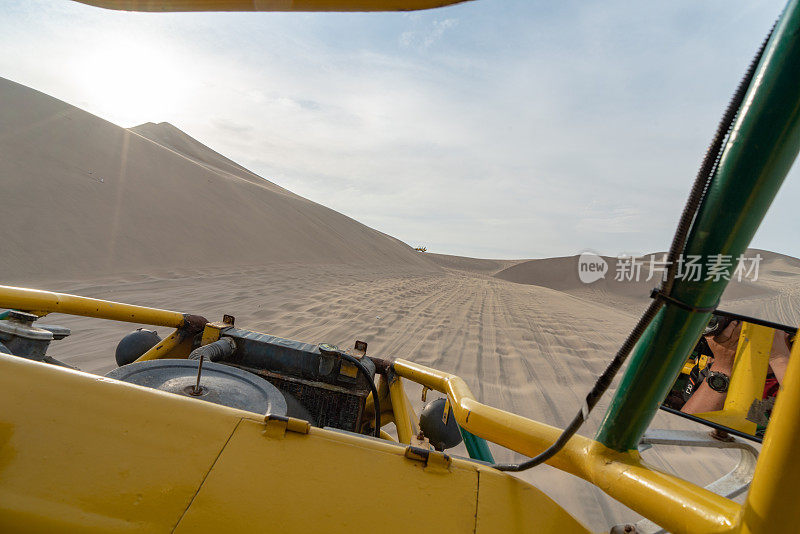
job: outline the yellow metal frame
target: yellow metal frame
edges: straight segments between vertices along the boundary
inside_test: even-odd
[[[739,505],[710,491],[658,470],[642,462],[637,451],[621,453],[608,449],[601,444],[584,436],[576,435],[547,464],[589,481],[622,503],[673,532],[702,532],[711,533],[732,531],[739,512]],[[401,376],[447,395],[458,423],[471,433],[527,456],[536,456],[557,439],[562,430],[477,402],[462,378],[403,360],[397,360],[394,364],[395,372]]]
[[[796,529],[800,524],[800,488],[795,484],[800,477],[800,344],[795,342],[789,362],[783,387],[769,425],[751,489],[743,506],[670,474],[659,471],[642,461],[637,451],[616,452],[587,437],[576,435],[548,463],[552,466],[588,481],[619,501],[672,532],[684,532],[764,534],[775,531],[775,525]],[[446,394],[458,423],[471,433],[527,456],[535,456],[555,441],[561,430],[478,402],[461,378],[398,358],[389,370],[389,381],[381,380],[378,388],[382,406],[382,423],[395,422],[401,444],[411,443],[418,431],[418,421],[403,387],[402,378]],[[49,292],[0,286],[0,306],[43,313],[56,312],[180,328],[185,325],[185,316],[179,313]],[[83,385],[106,388],[111,387],[105,379],[7,356],[0,355],[0,377],[10,377],[5,383],[19,383],[30,370],[57,385],[64,373],[85,375]],[[765,333],[756,328],[748,328],[743,333],[749,340],[738,353],[736,368],[760,369],[769,353]],[[88,410],[75,415],[77,427],[91,438],[108,431]],[[754,387],[743,384],[733,383],[732,408],[748,400]],[[224,324],[206,324],[202,343],[215,340]],[[15,452],[0,447],[0,477],[9,461],[13,464]],[[550,507],[550,512],[577,531],[581,528],[563,512]],[[140,400],[168,395],[138,387]],[[11,414],[0,415],[0,438],[11,436],[3,425]],[[359,440],[359,447],[369,449],[376,442],[365,438],[346,438]],[[40,432],[46,432],[48,421],[38,420],[33,423]],[[174,349],[180,344],[171,336],[162,347]],[[172,402],[203,404],[177,397]],[[143,427],[159,433],[162,429],[157,425]],[[115,382],[117,389],[136,387]],[[367,404],[367,412],[375,409],[370,397]],[[115,389],[103,389],[102,394],[114,395]],[[229,410],[223,407],[204,408],[199,410]],[[325,431],[312,428],[309,436]],[[140,404],[129,408],[134,410],[147,408]],[[132,462],[130,469],[138,469],[138,463]],[[66,393],[73,396],[73,389],[67,388]],[[487,473],[499,473],[489,467]],[[115,525],[99,521],[97,525]]]
[[[187,11],[404,11],[436,8],[462,2],[467,0],[76,0],[82,3],[115,10],[162,12]]]
[[[138,362],[164,358],[168,357],[174,349],[175,349],[180,345],[184,338],[180,330],[177,329],[146,352],[136,360]]]
[[[10,308],[33,313],[43,316],[49,313],[60,313],[159,326],[178,328],[186,326],[185,315],[177,312],[96,299],[60,293],[7,286],[0,286],[0,307]]]
[[[798,483],[800,479],[800,343],[794,343],[782,387],[777,399],[765,436],[762,449],[748,496],[742,511],[741,528],[740,532],[748,534],[765,534],[778,531],[798,531],[800,527],[800,490]]]

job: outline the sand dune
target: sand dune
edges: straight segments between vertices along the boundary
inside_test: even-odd
[[[641,258],[645,265],[638,281],[618,280],[616,275],[618,262],[617,258],[603,257],[610,266],[605,278],[589,284],[582,283],[578,276],[578,256],[529,260],[512,265],[494,274],[497,278],[521,284],[535,285],[554,289],[590,301],[606,305],[638,315],[648,303],[650,291],[659,284],[659,272],[648,281],[649,262],[652,257],[663,258],[664,252],[647,255]],[[747,314],[754,314],[765,319],[794,324],[800,320],[796,310],[800,309],[800,259],[758,249],[748,249],[747,257],[761,256],[757,281],[732,280],[724,293],[720,308]],[[774,306],[776,301],[783,305]]]
[[[128,131],[53,98],[7,80],[0,80],[0,174],[3,178],[3,209],[0,218],[5,231],[0,258],[0,274],[6,281],[38,279],[79,273],[99,275],[168,267],[241,265],[271,262],[390,265],[396,268],[431,271],[439,268],[405,244],[334,211],[293,194],[253,174],[207,148],[170,125],[145,125]]]
[[[454,270],[488,274],[495,274],[527,260],[507,260],[481,259],[433,253],[426,253],[426,257],[435,263],[443,267]]]
[[[6,237],[0,246],[0,281],[200,314],[218,320],[225,312],[236,316],[238,326],[300,340],[350,346],[356,338],[369,342],[369,354],[408,359],[461,375],[480,401],[558,426],[565,426],[632,326],[653,282],[622,285],[609,280],[586,286],[578,281],[575,257],[524,261],[479,259],[415,252],[403,243],[264,180],[167,123],[148,123],[126,130],[31,89],[0,78],[0,175],[5,209],[0,214]],[[800,260],[766,252],[759,283],[732,288],[731,304],[779,320],[799,322]],[[52,345],[51,354],[89,372],[104,373],[114,367],[113,351],[119,339],[137,326],[52,314],[46,322],[72,327],[73,335]],[[586,523],[596,527],[636,520],[637,515],[585,482],[542,465],[521,475],[541,488]],[[735,462],[728,453],[700,451],[689,455],[656,447],[643,454],[656,465],[704,485],[725,472]],[[611,395],[605,395],[582,434],[593,435]],[[659,413],[653,425],[681,429],[692,425]],[[498,461],[520,459],[508,450],[492,446]],[[421,404],[418,389],[411,391],[418,409]]]

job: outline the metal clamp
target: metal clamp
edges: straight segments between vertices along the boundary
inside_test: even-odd
[[[424,467],[433,471],[449,472],[452,459],[445,453],[410,445],[405,450],[404,454],[406,458],[423,463]]]
[[[266,414],[264,419],[266,424],[265,435],[272,438],[282,439],[285,435],[287,431],[302,434],[308,434],[311,426],[309,422],[299,419],[278,415]]]

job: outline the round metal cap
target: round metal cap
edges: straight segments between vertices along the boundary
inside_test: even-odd
[[[287,416],[287,404],[281,391],[267,381],[253,374],[230,366],[203,361],[199,393],[195,394],[199,360],[164,359],[132,363],[113,370],[105,375],[107,377],[172,393],[261,414]]]

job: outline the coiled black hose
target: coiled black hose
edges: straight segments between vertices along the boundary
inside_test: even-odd
[[[588,418],[589,414],[610,385],[632,350],[661,307],[670,296],[675,281],[679,255],[683,253],[690,229],[697,215],[715,175],[723,149],[768,42],[778,22],[776,22],[763,42],[734,93],[705,155],[684,208],[667,257],[668,264],[666,277],[660,289],[654,293],[655,297],[587,396],[584,404],[556,441],[542,453],[519,464],[494,464],[497,470],[517,472],[525,470],[545,462],[558,453]]]

